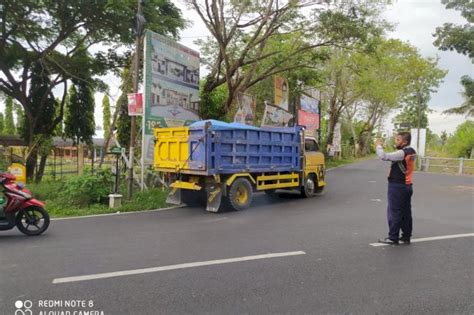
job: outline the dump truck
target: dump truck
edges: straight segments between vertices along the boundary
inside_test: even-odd
[[[241,210],[250,207],[255,192],[263,191],[269,195],[274,194],[277,189],[298,190],[302,196],[308,198],[322,193],[325,186],[325,157],[318,149],[318,144],[314,138],[306,137],[302,126],[274,128],[261,128],[235,123],[227,123],[213,120],[197,121],[189,126],[180,127],[158,128],[154,129],[155,142],[154,153],[154,170],[165,173],[170,184],[170,192],[166,202],[173,204],[205,203],[207,211],[214,212],[227,208]]]

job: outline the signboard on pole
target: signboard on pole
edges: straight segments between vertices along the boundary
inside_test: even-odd
[[[142,93],[132,93],[128,94],[128,115],[131,116],[142,116],[143,114],[143,100]]]
[[[237,111],[234,117],[234,122],[250,125],[254,125],[256,106],[256,98],[252,95],[240,93],[237,98],[237,107],[238,105]]]
[[[199,119],[199,72],[200,60],[199,53],[166,37],[148,30],[145,33],[144,66],[144,95],[143,143],[143,153],[144,164],[151,164],[153,160],[154,141],[153,136],[153,128],[162,127],[188,125]]]
[[[286,111],[288,111],[289,105],[289,86],[287,80],[284,78],[279,76],[275,76],[274,81],[274,105],[281,108]]]

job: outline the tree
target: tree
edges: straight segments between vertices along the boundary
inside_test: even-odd
[[[449,152],[453,153],[455,157],[462,157],[469,158],[472,153],[471,153],[474,148],[474,121],[468,120],[462,124],[457,127],[455,132],[452,137],[448,138],[447,145]]]
[[[307,67],[314,67],[314,60],[302,56],[318,48],[337,45],[345,46],[363,38],[372,30],[377,29],[369,18],[373,13],[375,7],[384,1],[339,2],[332,6],[320,5],[310,2],[292,0],[280,5],[278,1],[271,0],[257,1],[231,1],[213,0],[203,3],[196,0],[187,0],[188,5],[196,11],[212,35],[207,41],[199,41],[204,61],[208,65],[210,72],[205,81],[201,96],[204,101],[200,106],[206,106],[205,101],[210,98],[205,96],[223,84],[227,85],[228,96],[223,106],[224,112],[228,112],[238,95],[259,82],[282,72]],[[303,9],[312,13],[310,17],[302,13]]]
[[[131,62],[129,62],[124,68],[121,76],[122,78],[122,82],[120,88],[122,92],[118,99],[116,104],[118,115],[116,124],[117,128],[117,139],[120,145],[127,148],[130,146],[130,132],[131,118],[128,114],[128,93],[132,93],[133,89],[132,74],[130,70]],[[130,61],[134,59],[131,58]],[[135,124],[138,126],[140,124]]]
[[[461,15],[466,19],[468,23],[464,25],[455,25],[451,23],[446,23],[441,27],[437,27],[435,35],[436,39],[434,43],[439,49],[444,51],[449,50],[455,50],[459,53],[470,57],[472,62],[474,62],[474,6],[471,1],[461,0],[442,0],[441,2],[446,5],[446,9],[453,9],[461,12]],[[474,80],[466,75],[461,78],[461,83],[465,89],[463,93],[465,100],[465,102],[459,106],[443,111],[447,114],[465,114],[463,115],[474,117]]]
[[[64,134],[65,136],[73,139],[74,143],[83,143],[92,144],[92,138],[95,133],[94,110],[94,98],[90,87],[85,81],[73,81],[74,85],[71,87],[69,92],[70,96],[67,106],[67,114],[65,118],[65,123]]]
[[[4,130],[6,135],[14,135],[16,130],[14,122],[13,113],[13,99],[9,96],[6,101],[5,108],[5,128]]]
[[[369,148],[370,140],[375,129],[391,111],[400,107],[400,103],[407,92],[411,77],[410,60],[419,62],[421,58],[418,54],[415,48],[398,40],[391,39],[387,40],[381,37],[374,39],[368,47],[367,52],[361,52],[353,55],[353,64],[356,65],[357,77],[354,83],[354,88],[357,92],[359,96],[359,101],[352,106],[357,106],[357,110],[352,109],[351,114],[360,119],[363,123],[358,125],[357,132],[354,140],[358,149],[357,155],[365,155]]]
[[[3,113],[0,113],[0,135],[3,135],[4,133],[5,121]]]
[[[61,137],[63,136],[64,120],[62,120],[62,121],[58,123],[54,130],[53,135],[53,136],[57,136]],[[55,101],[55,115],[56,117],[59,116],[61,107],[60,108],[61,100],[58,98],[56,98]],[[66,96],[66,105],[68,101],[67,100],[68,96]]]
[[[0,25],[0,91],[18,101],[24,109],[26,127],[23,134],[29,148],[27,166],[27,174],[30,179],[36,162],[33,162],[34,152],[39,143],[38,136],[51,135],[57,125],[63,118],[65,98],[70,80],[85,80],[101,89],[106,86],[92,77],[96,75],[103,75],[109,70],[117,70],[129,55],[133,39],[130,29],[135,20],[136,0],[110,1],[57,1],[49,0],[39,1],[27,0],[21,1],[7,0],[2,2]],[[176,37],[179,29],[185,26],[179,10],[168,0],[147,0],[144,10],[144,14],[148,28],[159,33]],[[59,113],[52,121],[39,119],[35,113],[42,113],[54,98],[52,91],[62,86],[62,94]],[[89,49],[96,44],[112,45],[108,52],[101,50],[94,55],[87,58],[76,52]],[[38,76],[34,69],[40,65],[43,71],[42,78],[50,77],[38,89],[30,89],[33,78]],[[116,47],[125,47],[126,51],[123,56],[116,54]],[[38,98],[38,92],[42,90],[42,95]]]
[[[110,130],[111,120],[111,115],[109,97],[106,95],[105,94],[102,101],[103,115],[103,122],[104,138],[108,138]]]
[[[456,114],[465,115],[469,117],[474,117],[474,80],[466,75],[461,78],[461,84],[463,85],[464,89],[463,95],[465,99],[464,103],[458,107],[450,108],[442,113],[449,114]]]
[[[441,142],[442,147],[443,146],[447,143],[448,137],[448,135],[446,131],[442,131],[440,138]]]
[[[474,61],[474,26],[471,24],[474,23],[474,6],[470,0],[441,0],[441,3],[446,5],[446,9],[453,9],[461,12],[461,15],[466,19],[468,23],[464,25],[455,25],[452,23],[444,23],[442,27],[437,27],[436,29],[434,45],[443,51],[450,50],[455,50],[459,53],[469,56]]]

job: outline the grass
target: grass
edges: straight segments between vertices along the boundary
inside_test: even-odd
[[[118,212],[131,212],[136,211],[157,209],[167,207],[165,200],[168,192],[157,188],[153,188],[143,192],[137,191],[134,194],[132,200],[128,201],[126,198],[122,199],[122,206],[117,208],[109,208],[107,203],[99,203],[81,207],[74,205],[63,197],[59,196],[65,182],[59,181],[45,181],[39,184],[28,184],[27,186],[32,192],[35,198],[45,202],[45,206],[51,217],[62,217],[81,216],[112,213]]]

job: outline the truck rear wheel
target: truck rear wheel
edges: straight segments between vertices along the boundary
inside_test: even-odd
[[[237,210],[241,210],[245,209],[249,207],[252,201],[253,196],[253,192],[252,187],[249,181],[245,178],[242,177],[237,179],[232,183],[228,192],[228,202],[233,209]]]

